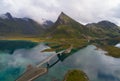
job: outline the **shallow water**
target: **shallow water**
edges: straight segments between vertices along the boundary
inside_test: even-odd
[[[2,51],[0,53],[0,81],[13,81],[24,72],[27,66],[28,65],[30,64],[35,65],[44,59],[54,53],[50,52],[52,53],[43,53],[39,52],[42,51],[42,50],[50,47],[44,45],[44,43],[43,45],[42,43],[32,48],[22,48],[16,49],[11,55],[10,53],[5,51],[6,52]]]
[[[102,49],[96,50],[96,47],[92,45],[90,45],[78,51],[64,60],[63,62],[60,61],[48,70],[50,71],[45,75],[44,75],[34,81],[51,81],[55,80],[58,81],[62,81],[66,72],[71,69],[75,69],[73,68],[79,69],[85,72],[91,81],[120,81],[120,59],[115,58],[108,56],[104,55],[105,51],[100,50]],[[43,53],[40,52],[40,51],[46,48],[50,48],[44,45],[45,44],[40,43],[40,44],[32,48],[27,49],[25,48],[21,49],[17,49],[12,53],[14,54],[10,54],[6,52],[0,52],[0,81],[13,81],[17,78],[24,72],[27,65],[30,64],[34,65],[38,63],[44,59],[52,55],[55,52],[47,53],[49,52]],[[54,59],[55,60],[51,60],[50,63],[54,63],[52,62],[58,59],[57,55]]]
[[[85,48],[80,50],[74,54],[65,59],[65,61],[64,62],[60,62],[58,63],[49,70],[48,74],[45,75],[36,80],[37,81],[54,81],[52,80],[62,81],[64,76],[67,71],[74,68],[79,69],[85,72],[86,73],[90,80],[91,81],[120,81],[120,59],[112,58],[114,57],[106,56],[104,53],[106,52],[101,50],[102,49],[96,50],[96,47],[92,45],[89,45],[89,46]]]
[[[20,49],[25,48],[27,49],[32,48],[37,45],[39,44],[36,42],[27,41],[19,40],[0,40],[0,51],[8,52],[12,54],[16,49]]]

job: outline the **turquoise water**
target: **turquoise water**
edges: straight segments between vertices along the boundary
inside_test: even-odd
[[[79,69],[85,72],[89,78],[90,80],[91,81],[120,81],[120,59],[118,59],[108,56],[104,55],[106,54],[103,54],[107,52],[100,50],[102,49],[96,50],[96,47],[92,45],[91,45],[87,46],[87,47],[80,50],[74,54],[65,59],[63,62],[60,62],[58,63],[50,69],[49,70],[48,74],[45,75],[34,81],[51,81],[55,80],[58,81],[62,81],[65,74],[68,70],[73,69]]]
[[[38,44],[39,43],[28,41],[16,40],[18,41],[14,40],[16,41],[12,40],[11,41],[9,40],[0,40],[0,51],[8,52],[12,54],[16,49],[26,48],[27,49],[32,48]]]
[[[5,41],[4,42],[8,43],[5,46],[5,48],[3,44],[3,46],[4,50],[1,49],[2,46],[0,46],[0,81],[13,81],[17,79],[15,78],[18,78],[25,70],[27,66],[27,65],[31,64],[34,65],[38,63],[44,59],[45,58],[51,55],[51,53],[43,53],[39,52],[46,48],[50,48],[41,43],[39,44],[33,42],[27,41]],[[10,53],[11,49],[14,52]],[[2,42],[0,40],[0,44],[4,41],[2,41]],[[14,50],[10,48],[13,47],[14,49]],[[14,45],[19,45],[17,46]],[[11,44],[8,44],[9,43]]]
[[[66,72],[71,69],[79,69],[85,72],[91,81],[120,81],[120,59],[118,59],[108,56],[104,55],[105,51],[100,50],[102,49],[96,50],[96,47],[92,45],[90,45],[78,51],[72,55],[68,57],[62,62],[60,61],[49,69],[48,73],[35,80],[36,81],[62,81]],[[48,57],[52,55],[55,52],[50,52],[42,53],[41,50],[48,48],[50,47],[45,46],[45,45],[41,43],[39,44],[34,46],[30,48],[18,48],[14,50],[12,54],[11,54],[8,52],[1,51],[0,54],[0,81],[13,81],[19,77],[25,70],[27,65],[30,64],[35,65],[43,60]],[[50,61],[50,63],[51,65],[54,61],[58,59],[57,55],[54,59]]]

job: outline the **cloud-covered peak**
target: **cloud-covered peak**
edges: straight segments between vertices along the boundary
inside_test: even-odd
[[[120,5],[120,0],[48,0],[16,0],[0,0],[0,14],[2,14],[6,12],[10,12],[11,13],[16,17],[28,17],[33,19],[39,22],[41,22],[43,18],[47,20],[57,21],[56,20],[60,12],[62,11],[66,13],[71,17],[76,20],[80,22],[85,23],[97,22],[103,20],[109,20],[117,24],[120,24],[120,20],[118,15],[120,12],[119,13]]]
[[[12,19],[12,15],[8,12],[4,15],[10,19]]]
[[[7,13],[0,15],[0,18],[5,19],[13,19],[12,15],[8,12]]]

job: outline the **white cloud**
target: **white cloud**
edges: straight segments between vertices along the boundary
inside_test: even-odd
[[[20,17],[24,17],[26,16],[34,19],[40,22],[42,18],[49,19],[55,21],[62,10],[64,12],[76,20],[83,23],[96,22],[100,21],[101,20],[109,20],[118,24],[120,24],[119,20],[120,20],[118,17],[117,19],[115,13],[119,13],[120,12],[116,9],[119,9],[120,0],[1,0],[0,3],[0,14],[2,14],[6,12],[10,12],[15,16]],[[114,10],[115,9],[117,10]]]

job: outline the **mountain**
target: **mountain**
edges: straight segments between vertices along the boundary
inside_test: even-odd
[[[90,31],[95,35],[102,37],[113,37],[120,36],[120,28],[115,24],[109,21],[99,21],[101,22],[88,24],[85,26],[89,28],[89,32]]]
[[[62,11],[55,23],[49,20],[43,20],[45,21],[41,24],[39,24],[35,21],[29,18],[17,18],[13,17],[10,13],[5,13],[7,14],[0,15],[0,36],[12,36],[33,37],[39,37],[41,36],[51,38],[86,38],[102,38],[115,37],[120,36],[120,28],[115,24],[109,21],[101,21],[97,23],[91,23],[86,25],[82,25],[82,24],[76,21],[67,15],[63,12]]]
[[[97,23],[91,23],[86,25],[82,25],[82,24],[76,21],[67,15],[63,12],[62,11],[54,25],[49,29],[49,33],[46,35],[51,38],[51,37],[54,38],[58,38],[62,37],[67,38],[108,38],[120,36],[120,28],[115,24],[109,21],[101,21]]]
[[[47,35],[48,37],[57,38],[63,37],[64,38],[71,38],[69,37],[76,38],[77,37],[78,38],[82,38],[87,35],[89,34],[87,33],[89,33],[87,29],[88,29],[88,28],[81,24],[76,21],[64,13],[62,11],[54,25],[49,29],[49,33]]]
[[[0,15],[0,18],[4,19],[8,19],[13,20],[13,19],[12,15],[8,12],[5,14]]]
[[[43,33],[44,29],[42,26],[42,25],[39,24],[35,21],[29,18],[19,18],[11,17],[13,16],[9,13],[7,13],[0,16],[0,36],[22,36],[26,37],[39,36]]]
[[[42,24],[43,27],[47,29],[53,26],[54,24],[55,23],[50,20],[45,20]]]

